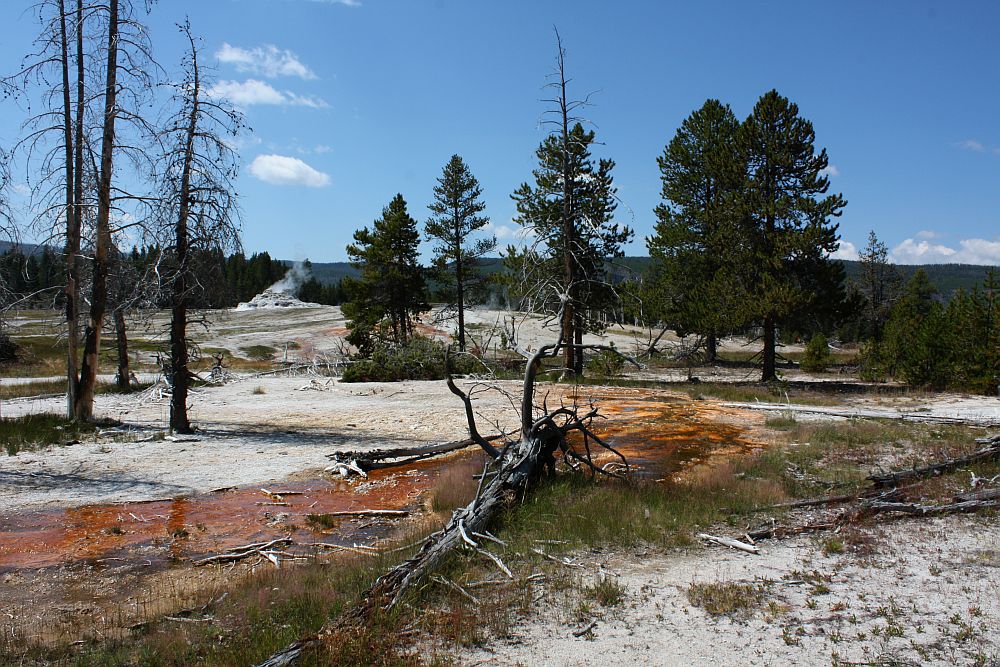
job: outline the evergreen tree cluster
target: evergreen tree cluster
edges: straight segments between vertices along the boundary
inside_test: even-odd
[[[945,305],[924,270],[918,270],[907,284],[889,312],[883,337],[869,339],[862,352],[862,374],[865,379],[878,380],[894,377],[912,386],[939,389],[948,388],[992,395],[997,394],[1000,378],[1000,280],[991,270],[982,285],[969,290],[960,290]]]
[[[728,106],[711,99],[686,119],[659,159],[663,202],[656,210],[657,228],[646,244],[658,262],[647,293],[652,311],[679,330],[705,335],[709,359],[715,360],[715,338],[721,333],[756,328],[763,341],[761,359],[764,381],[776,379],[776,345],[781,331],[832,327],[843,317],[846,301],[843,266],[828,257],[839,247],[838,225],[833,222],[847,203],[839,194],[829,194],[828,159],[825,149],[816,150],[813,125],[800,115],[797,105],[773,90],[762,95],[745,121],[739,123]]]

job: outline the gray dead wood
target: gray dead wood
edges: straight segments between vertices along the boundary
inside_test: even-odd
[[[870,501],[862,504],[862,509],[873,514],[884,513],[903,513],[918,516],[928,516],[948,514],[976,512],[983,509],[992,509],[1000,507],[1000,500],[971,500],[955,503],[935,505],[928,505],[917,503],[905,503],[874,501]]]
[[[432,457],[479,445],[474,440],[468,438],[463,440],[424,446],[405,447],[359,451],[335,452],[326,456],[336,463],[352,463],[365,472],[406,465]],[[491,435],[484,438],[488,443],[501,439],[502,435]]]
[[[978,491],[972,491],[954,495],[955,502],[958,503],[969,501],[986,500],[993,500],[1000,499],[1000,488],[994,488],[990,489],[985,489]]]
[[[933,477],[974,463],[1000,458],[1000,436],[987,440],[988,445],[967,456],[949,459],[928,465],[911,469],[881,474],[873,474],[868,477],[875,487],[898,486],[900,482]]]

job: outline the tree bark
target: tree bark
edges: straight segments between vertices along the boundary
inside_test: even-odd
[[[119,0],[109,0],[107,63],[100,171],[98,186],[98,203],[90,312],[86,329],[79,389],[74,408],[74,418],[89,421],[93,419],[93,407],[99,361],[101,338],[107,301],[107,278],[109,268],[111,192],[115,130],[117,90],[117,60],[119,44],[118,20],[119,16]]]
[[[776,372],[775,340],[776,334],[775,318],[773,313],[769,312],[764,319],[764,344],[762,356],[763,367],[762,376],[762,381],[771,381],[777,379]]]
[[[458,319],[458,342],[460,351],[465,352],[466,350],[464,307],[464,286],[463,265],[460,244],[456,250],[456,283],[457,297]],[[456,240],[461,238],[457,233]]]
[[[131,391],[130,371],[128,347],[126,323],[123,311],[119,308],[114,311],[114,319],[116,340],[117,356],[117,371],[116,380],[118,388],[125,392]]]
[[[717,334],[713,331],[710,331],[707,335],[706,340],[705,363],[713,363],[717,361]]]
[[[69,46],[66,19],[66,9],[64,0],[59,0],[58,8],[60,16],[61,64],[62,81],[65,166],[65,195],[66,241],[65,245],[66,267],[66,309],[65,314],[67,325],[67,417],[73,419],[77,388],[78,350],[78,282],[76,258],[79,252],[79,228],[74,229],[76,197],[74,171],[75,162],[70,80]]]
[[[170,341],[172,372],[172,389],[170,411],[170,430],[179,433],[192,433],[187,411],[187,399],[191,375],[188,368],[189,359],[186,334],[186,320],[188,291],[187,282],[189,267],[189,239],[188,222],[192,204],[191,181],[199,108],[200,82],[196,51],[192,46],[192,68],[193,78],[191,111],[188,121],[183,165],[182,169],[178,218],[175,228],[176,275],[172,284]]]

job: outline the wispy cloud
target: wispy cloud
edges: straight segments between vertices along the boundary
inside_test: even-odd
[[[338,4],[351,7],[360,7],[362,3],[358,0],[310,0],[324,4]]]
[[[225,42],[215,55],[221,63],[233,65],[240,72],[246,72],[263,76],[269,78],[275,78],[281,76],[292,76],[307,80],[316,79],[316,74],[308,67],[300,61],[294,53],[286,49],[280,49],[272,43],[250,49],[234,46]]]
[[[299,95],[290,91],[279,91],[268,83],[257,79],[248,79],[244,81],[219,80],[208,92],[213,97],[229,99],[236,106],[267,105],[280,105],[303,106],[314,108],[325,108],[329,106],[325,101],[320,98]]]
[[[829,164],[829,165],[820,171],[820,175],[830,177],[836,177],[840,176],[840,172],[837,166],[833,164]]]
[[[257,156],[250,165],[249,170],[252,175],[263,182],[273,185],[296,185],[310,187],[324,187],[330,184],[330,176],[315,169],[301,160],[294,157],[271,154]]]
[[[890,259],[898,264],[954,263],[990,265],[1000,265],[1000,242],[976,238],[960,240],[957,247],[933,243],[929,241],[907,238],[891,250]]]
[[[966,139],[966,140],[956,143],[955,146],[969,151],[981,153],[989,153],[1000,157],[1000,147],[996,146],[991,146],[974,139]]]
[[[927,239],[931,239],[940,238],[942,235],[938,232],[930,230],[921,230],[916,233],[916,238]]]

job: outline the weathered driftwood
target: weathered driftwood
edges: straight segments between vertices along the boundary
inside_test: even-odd
[[[336,469],[341,465],[351,470],[355,467],[366,473],[375,470],[401,466],[478,445],[471,437],[463,440],[424,446],[405,447],[359,451],[334,452],[326,456],[335,463],[327,470]],[[501,439],[502,435],[492,435],[483,438],[488,442],[495,441]]]
[[[747,537],[754,540],[777,539],[808,533],[825,531],[834,529],[841,525],[839,521],[806,524],[797,526],[784,526],[774,523],[768,524],[752,531],[747,532]]]
[[[884,419],[899,420],[919,423],[942,424],[969,424],[981,426],[999,426],[1000,422],[997,418],[981,416],[956,417],[918,413],[905,413],[890,409],[867,409],[814,406],[786,403],[777,403],[723,402],[722,407],[771,412],[813,414],[850,419]]]
[[[1000,499],[1000,488],[993,488],[977,491],[972,491],[954,495],[954,501],[958,503],[970,501],[985,500],[991,500]]]
[[[909,503],[874,501],[864,502],[861,509],[870,513],[902,513],[919,516],[925,516],[958,513],[974,512],[984,509],[991,509],[1000,507],[1000,500],[970,500],[966,501],[947,504],[929,505],[917,503]]]
[[[916,468],[882,474],[873,474],[868,477],[876,487],[898,486],[900,482],[932,477],[978,462],[1000,458],[1000,436],[987,440],[989,444],[973,453],[962,457],[955,458]]]
[[[500,450],[478,432],[471,400],[448,376],[447,387],[464,403],[471,441],[479,446],[490,459],[494,475],[484,475],[475,499],[466,506],[455,511],[445,527],[428,538],[414,555],[376,580],[364,597],[362,603],[314,636],[292,644],[257,667],[281,667],[294,664],[302,653],[342,627],[364,623],[375,610],[388,610],[400,603],[411,588],[432,573],[451,552],[464,546],[493,560],[509,578],[514,576],[497,556],[479,546],[469,535],[486,535],[488,526],[512,496],[520,495],[547,471],[554,472],[556,456],[588,468],[594,474],[620,475],[604,471],[593,462],[592,445],[614,453],[626,463],[624,457],[590,430],[590,422],[599,414],[592,408],[582,415],[575,407],[561,407],[535,416],[534,394],[536,377],[544,359],[557,356],[566,345],[561,340],[555,344],[543,346],[536,351],[526,365],[523,387],[520,437],[519,441],[507,441]],[[583,435],[585,453],[578,453],[566,438],[572,431]],[[578,349],[613,349],[602,346],[576,345]]]
[[[192,561],[193,565],[200,566],[216,563],[236,562],[251,556],[258,555],[266,557],[273,549],[277,547],[290,545],[293,541],[289,538],[280,538],[267,542],[262,542],[254,543],[235,548],[225,553],[204,558]],[[273,553],[269,559],[274,562]]]
[[[313,517],[332,518],[364,516],[406,517],[411,513],[407,510],[377,509],[360,509],[358,510],[350,510],[311,514],[307,516]]]
[[[759,555],[760,549],[754,545],[738,541],[734,539],[712,535],[704,533],[699,533],[698,537],[707,541],[751,554]]]

